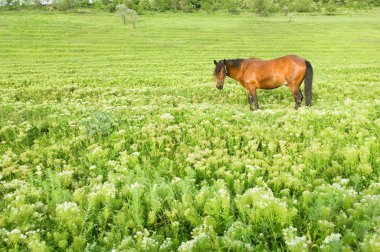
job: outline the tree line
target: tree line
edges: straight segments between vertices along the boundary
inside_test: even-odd
[[[362,9],[380,6],[380,0],[178,0],[88,0],[0,0],[1,8],[15,10],[25,8],[41,8],[53,10],[59,10],[66,11],[78,8],[92,8],[104,10],[115,13],[117,4],[123,4],[129,9],[135,10],[137,13],[141,14],[147,11],[156,11],[160,12],[171,11],[177,11],[190,12],[202,10],[207,11],[214,11],[225,10],[231,13],[238,13],[245,10],[252,11],[262,15],[266,15],[270,13],[283,12],[286,14],[290,12],[317,12],[334,13],[337,8],[345,8]]]

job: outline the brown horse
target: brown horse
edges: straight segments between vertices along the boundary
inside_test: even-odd
[[[251,110],[259,109],[259,106],[256,93],[256,89],[273,89],[283,85],[287,85],[292,93],[295,101],[295,109],[300,108],[303,97],[300,87],[301,83],[305,80],[305,94],[306,98],[305,105],[311,107],[313,73],[313,69],[309,61],[294,55],[289,55],[280,58],[269,60],[263,60],[255,58],[246,59],[222,60],[218,62],[214,60],[215,67],[214,74],[217,81],[216,87],[221,90],[223,89],[224,81],[227,76],[235,80],[239,81],[242,86],[247,90],[248,101]]]

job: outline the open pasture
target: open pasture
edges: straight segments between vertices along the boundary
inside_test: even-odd
[[[295,251],[380,251],[380,50],[380,28],[379,9],[365,13],[342,16],[295,16],[290,24],[284,16],[260,18],[247,14],[235,15],[198,13],[188,14],[152,14],[140,16],[135,30],[124,25],[117,17],[105,13],[69,14],[34,12],[1,12],[0,18],[0,251],[7,251],[84,251],[177,251],[260,251],[264,250]],[[310,61],[314,68],[313,106],[295,111],[291,92],[285,87],[268,91],[258,90],[258,97],[262,110],[250,112],[244,89],[229,79],[223,91],[216,90],[212,74],[214,69],[213,60],[255,57],[269,59],[287,54],[296,54]]]

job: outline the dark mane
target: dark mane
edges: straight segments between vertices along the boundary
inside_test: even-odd
[[[226,60],[228,66],[235,68],[240,66],[240,64],[246,59],[228,59],[230,60]],[[222,60],[220,60],[217,64],[214,71],[214,75],[217,75],[222,69],[223,66],[224,68],[224,61]]]
[[[244,59],[229,59],[231,60],[227,60],[227,64],[232,67],[235,68],[239,67],[242,62],[246,60]]]
[[[228,66],[233,68],[237,68],[240,67],[241,63],[247,60],[259,60],[259,58],[251,57],[252,58],[244,59],[230,59],[226,60]],[[217,64],[214,71],[214,75],[217,75],[222,69],[223,66],[224,68],[224,60],[220,60]]]

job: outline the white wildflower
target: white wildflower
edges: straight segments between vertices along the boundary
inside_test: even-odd
[[[339,233],[333,233],[326,237],[325,237],[324,241],[323,241],[321,246],[321,250],[326,251],[330,251],[330,249],[336,250],[340,250],[339,249],[341,234]]]
[[[283,229],[282,234],[283,232],[285,242],[290,252],[291,251],[306,251],[309,246],[311,245],[311,241],[309,241],[306,237],[306,235],[301,236],[297,236],[296,233],[297,233],[297,229],[291,226],[289,228]]]
[[[165,113],[161,115],[160,118],[160,119],[168,121],[174,120],[172,119],[176,118],[169,113]]]
[[[142,189],[145,187],[143,185],[137,182],[134,183],[130,186],[131,190],[138,189]]]
[[[328,244],[332,242],[339,241],[341,236],[341,234],[339,233],[333,233],[328,236],[326,237],[325,238],[323,242],[324,244]]]
[[[166,238],[160,246],[159,249],[159,251],[170,251],[173,245],[173,242],[171,238],[169,237],[167,238]]]
[[[68,202],[66,201],[56,206],[56,214],[58,218],[64,221],[69,219],[73,216],[75,216],[79,214],[80,213],[80,209],[76,202]]]

